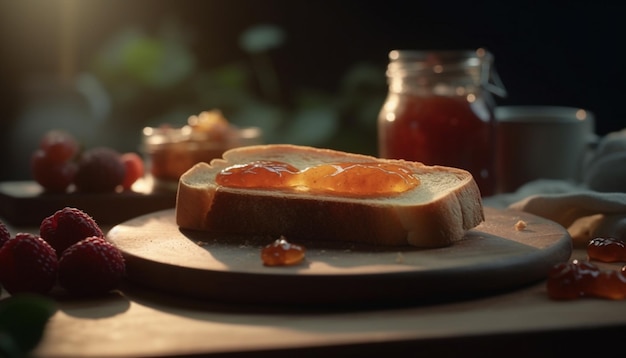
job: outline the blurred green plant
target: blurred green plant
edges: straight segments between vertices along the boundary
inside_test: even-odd
[[[127,29],[114,36],[95,57],[91,70],[109,92],[114,109],[111,121],[124,129],[136,131],[145,126],[155,126],[166,123],[175,126],[184,125],[189,115],[210,109],[220,109],[233,124],[240,126],[257,126],[262,128],[266,143],[289,143],[332,148],[367,154],[376,154],[376,119],[387,92],[384,69],[365,63],[354,64],[339,81],[336,92],[326,92],[301,85],[288,91],[282,88],[272,54],[285,43],[287,36],[278,26],[263,24],[252,27],[242,33],[238,44],[248,57],[214,68],[201,68],[181,27],[175,22],[167,22],[155,36],[136,29]],[[281,98],[281,93],[290,93],[290,99]]]

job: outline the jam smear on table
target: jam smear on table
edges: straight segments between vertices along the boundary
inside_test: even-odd
[[[601,269],[596,265],[590,262],[574,260],[572,262],[557,264],[549,272],[546,286],[549,298],[557,300],[568,300],[586,297],[591,297],[615,300],[621,300],[626,299],[626,266],[619,270],[605,270]]]
[[[626,261],[626,243],[618,239],[609,237],[598,237],[600,238],[595,238],[590,241],[587,247],[587,253],[590,260],[595,260],[603,262],[615,262]]]
[[[263,248],[261,252],[261,258],[265,266],[284,266],[295,265],[303,261],[305,256],[305,248],[302,246],[290,243],[283,237],[281,237]]]
[[[226,187],[262,189],[277,189],[297,191],[305,191],[321,193],[331,193],[345,196],[366,197],[397,195],[415,188],[420,184],[420,180],[411,174],[410,170],[400,165],[388,163],[337,163],[316,165],[301,170],[287,163],[276,161],[256,161],[250,163],[232,166],[221,171],[216,177],[216,183]]]

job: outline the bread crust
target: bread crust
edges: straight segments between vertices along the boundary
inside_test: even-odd
[[[278,236],[283,235],[290,239],[347,241],[390,246],[443,247],[462,239],[466,231],[480,224],[485,219],[480,193],[477,185],[470,173],[461,169],[438,166],[427,166],[421,163],[386,159],[325,149],[292,145],[260,145],[234,149],[224,153],[223,158],[214,160],[209,164],[200,162],[180,177],[176,206],[176,223],[184,229],[229,233]],[[235,164],[243,164],[259,159],[283,161],[300,167],[326,163],[353,162],[382,162],[399,164],[411,169],[422,183],[416,188],[397,196],[374,198],[355,198],[339,196],[299,193],[275,190],[241,189],[224,187],[214,184],[215,175],[222,169]],[[449,181],[441,192],[436,181]]]

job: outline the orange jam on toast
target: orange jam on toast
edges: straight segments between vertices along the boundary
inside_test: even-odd
[[[287,163],[275,161],[256,161],[246,164],[236,165],[223,169],[216,177],[216,183],[222,186],[235,188],[270,189],[311,192],[316,193],[329,193],[346,196],[367,197],[397,195],[417,187],[420,183],[419,179],[411,174],[410,170],[400,165],[385,163],[343,163],[323,164],[306,168],[301,170]]]

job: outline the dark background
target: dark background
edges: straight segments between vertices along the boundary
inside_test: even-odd
[[[31,77],[53,75],[59,71],[59,48],[63,5],[76,6],[77,16],[73,31],[76,48],[74,62],[77,70],[87,67],[95,52],[115,33],[124,27],[138,26],[149,32],[156,31],[166,18],[177,18],[189,35],[189,45],[196,57],[198,69],[210,69],[246,57],[237,42],[241,33],[252,26],[266,23],[281,27],[287,35],[284,44],[272,54],[283,91],[288,94],[304,86],[331,93],[337,89],[341,77],[354,63],[366,62],[378,67],[383,77],[388,52],[393,49],[473,49],[484,46],[494,54],[496,68],[510,95],[498,104],[564,105],[588,109],[596,114],[596,132],[601,135],[626,127],[626,73],[624,69],[626,61],[623,51],[626,19],[618,3],[609,6],[593,1],[425,1],[373,0],[369,1],[223,0],[190,1],[142,0],[125,1],[115,0],[32,0],[18,1],[0,0],[0,126],[4,157],[15,157],[16,149],[5,143],[27,103],[22,85]],[[12,162],[3,159],[2,178],[12,178],[5,164]]]

